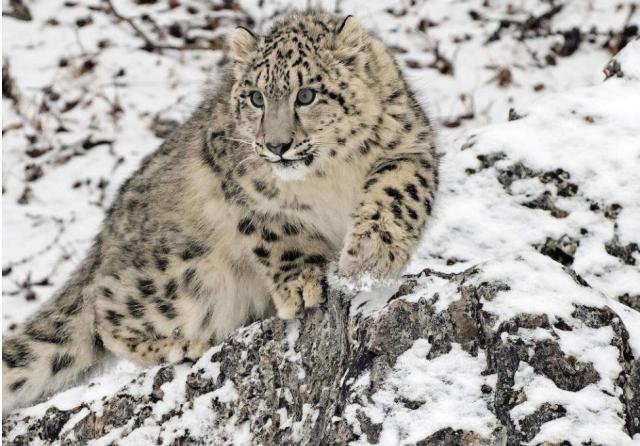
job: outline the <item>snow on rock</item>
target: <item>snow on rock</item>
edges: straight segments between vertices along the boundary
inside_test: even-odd
[[[551,95],[520,111],[524,116],[508,123],[492,125],[476,130],[461,143],[458,150],[447,153],[442,162],[443,184],[436,214],[423,248],[416,257],[415,266],[426,263],[436,266],[432,259],[440,258],[464,268],[484,259],[499,258],[513,251],[539,251],[572,268],[594,288],[637,308],[640,303],[640,199],[640,183],[636,172],[640,157],[639,131],[640,125],[640,89],[637,83],[622,79],[611,79],[600,85]]]
[[[483,396],[482,389],[490,379],[481,375],[486,368],[486,361],[482,353],[474,357],[466,352],[457,344],[452,344],[450,352],[429,360],[430,343],[425,339],[417,339],[411,348],[399,356],[393,370],[382,384],[382,388],[371,395],[371,402],[362,407],[358,405],[349,405],[345,412],[346,419],[361,430],[358,414],[366,416],[374,423],[381,425],[378,444],[412,444],[444,429],[471,431],[488,438],[498,424],[495,416],[489,409],[487,404],[490,397]],[[362,439],[353,444],[370,444]]]
[[[459,273],[443,273],[428,269],[408,277],[388,300],[362,312],[352,308],[351,296],[335,291],[326,308],[311,311],[302,319],[290,322],[270,318],[237,331],[193,364],[157,367],[141,373],[116,392],[101,398],[91,397],[58,407],[53,400],[15,413],[2,420],[6,444],[144,444],[357,444],[532,444],[576,441],[612,445],[631,445],[640,430],[640,363],[630,347],[629,332],[620,318],[608,305],[614,302],[585,284],[574,272],[540,253],[515,254],[477,265]],[[557,293],[535,292],[535,284],[551,283]],[[511,274],[528,268],[529,274]]]
[[[630,42],[609,62],[605,68],[605,74],[607,78],[612,76],[621,77],[632,80],[640,80],[640,39],[637,38]]]

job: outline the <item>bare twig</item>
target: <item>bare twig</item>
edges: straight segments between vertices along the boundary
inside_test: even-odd
[[[509,19],[500,19],[498,27],[485,42],[485,45],[500,39],[502,31],[512,26],[514,26],[520,30],[520,40],[525,39],[527,32],[536,31],[538,35],[543,36],[553,34],[547,29],[545,29],[545,24],[547,23],[564,8],[564,4],[560,4],[552,7],[547,11],[537,16],[531,14],[526,20],[522,21]]]
[[[112,0],[106,0],[110,11],[116,18],[127,23],[139,37],[143,39],[145,43],[143,49],[151,52],[156,51],[160,52],[163,50],[171,50],[182,51],[199,50],[208,51],[213,49],[209,46],[189,45],[182,45],[182,46],[162,44],[157,43],[151,40],[146,34],[135,22],[132,18],[124,16],[117,11],[114,6]]]
[[[58,245],[62,236],[66,230],[66,224],[73,222],[75,218],[74,216],[70,221],[66,222],[62,219],[57,217],[46,217],[38,215],[26,214],[27,217],[34,220],[36,226],[37,225],[44,223],[46,218],[48,218],[56,224],[57,230],[53,240],[37,252],[17,260],[9,262],[3,269],[23,265],[31,261],[35,258],[44,255]]]

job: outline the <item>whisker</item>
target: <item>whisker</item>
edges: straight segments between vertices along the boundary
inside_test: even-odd
[[[248,145],[253,146],[253,142],[246,140],[235,138],[227,137],[223,137],[223,139],[230,141],[232,141],[242,143]]]
[[[244,164],[250,161],[257,160],[259,159],[253,154],[249,154],[249,155],[237,163],[234,169],[235,170],[236,170],[242,166]]]

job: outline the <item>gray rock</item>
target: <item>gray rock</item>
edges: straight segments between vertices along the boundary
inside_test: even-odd
[[[596,329],[610,326],[614,334],[611,344],[617,351],[621,371],[616,383],[624,413],[625,433],[630,436],[640,431],[640,365],[629,347],[627,330],[618,316],[607,307],[577,306],[568,320],[545,314],[521,314],[505,319],[485,309],[486,305],[512,295],[511,287],[501,281],[484,281],[481,265],[453,275],[429,270],[408,278],[380,309],[367,313],[354,309],[347,294],[335,290],[325,308],[308,312],[305,317],[292,323],[272,318],[238,330],[191,367],[182,383],[178,383],[174,367],[165,367],[136,381],[149,382],[151,386],[127,387],[101,404],[94,403],[67,411],[50,408],[41,418],[13,415],[3,419],[4,444],[28,444],[38,438],[45,444],[81,445],[119,429],[118,437],[125,438],[142,429],[156,428],[157,444],[190,445],[232,442],[236,431],[245,425],[253,444],[276,445],[298,444],[307,445],[345,444],[357,440],[379,445],[385,425],[367,412],[377,391],[389,388],[388,381],[403,355],[421,338],[431,345],[426,359],[432,361],[450,353],[455,344],[473,358],[486,357],[486,368],[481,375],[496,377],[495,385],[482,384],[479,390],[495,420],[490,436],[452,426],[430,433],[416,443],[423,445],[518,445],[532,440],[546,423],[566,417],[567,408],[553,402],[545,402],[523,418],[514,419],[511,410],[527,401],[527,390],[518,385],[518,371],[523,363],[564,391],[577,392],[602,380],[594,365],[564,353],[558,335],[580,326]],[[156,413],[165,396],[161,385],[184,385],[184,398],[175,401],[172,410]],[[397,395],[394,404],[417,414],[432,402]],[[204,429],[180,431],[174,427],[196,415],[208,420]],[[436,280],[456,291],[440,312],[438,303],[448,298],[438,291],[431,296],[429,288]],[[85,407],[88,414],[69,427],[68,420]],[[537,330],[545,333],[541,340],[526,334]],[[575,277],[569,269],[558,267],[559,273]],[[588,288],[576,281],[577,290]],[[366,375],[369,381],[364,384],[358,380]],[[232,398],[223,389],[234,389]]]

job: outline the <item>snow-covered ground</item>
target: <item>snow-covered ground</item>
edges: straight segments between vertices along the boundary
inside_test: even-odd
[[[295,7],[320,6],[355,16],[390,44],[408,78],[439,127],[442,184],[434,218],[407,272],[428,268],[455,272],[489,260],[484,280],[512,280],[510,300],[488,302],[488,310],[504,318],[532,309],[569,320],[571,304],[589,298],[539,252],[572,269],[592,287],[595,302],[608,302],[625,322],[636,359],[640,353],[640,185],[640,41],[632,42],[618,58],[625,76],[604,80],[603,68],[616,51],[639,31],[640,9],[633,0],[576,0],[563,2],[524,0],[307,1],[88,1],[28,0],[32,21],[22,21],[3,14],[3,218],[3,333],[8,333],[54,293],[83,256],[121,182],[135,169],[140,159],[155,149],[169,130],[187,117],[207,82],[217,78],[225,61],[223,37],[237,23],[264,30],[272,18]],[[466,375],[482,369],[484,359],[456,349],[432,362],[423,360],[431,345],[419,341],[398,359],[397,369],[368,409],[373,416],[390,410],[385,391],[413,393],[412,383],[435,402],[430,423],[401,437],[408,442],[440,424],[434,413],[463,414],[461,427],[490,432],[494,422],[474,387],[465,392]],[[558,395],[578,424],[547,423],[534,442],[555,439],[558,431],[604,423],[613,432],[620,422],[615,403],[604,394],[617,370],[607,370],[606,358],[594,359],[583,346],[600,345],[605,356],[608,333],[584,330],[560,339],[563,351],[595,364],[602,381],[579,396]],[[137,367],[121,361],[91,387],[74,388],[24,413],[41,415],[52,403],[67,409],[84,400],[96,401],[138,376]],[[558,392],[551,382],[541,381],[522,363],[515,380],[527,392],[528,402],[517,407],[514,419],[528,416],[548,392]],[[401,410],[382,417],[390,445],[408,421]],[[373,310],[390,296],[386,291],[376,290],[357,297],[353,304]],[[609,431],[580,431],[576,438],[602,443]],[[631,444],[617,431],[608,444]],[[460,371],[442,389],[437,385],[456,370]],[[508,260],[517,256],[527,259],[526,266]],[[518,306],[517,292],[528,307]],[[144,38],[124,18],[132,20]],[[587,418],[599,410],[602,418]],[[535,293],[539,300],[524,299]],[[175,372],[186,374],[186,365]]]

